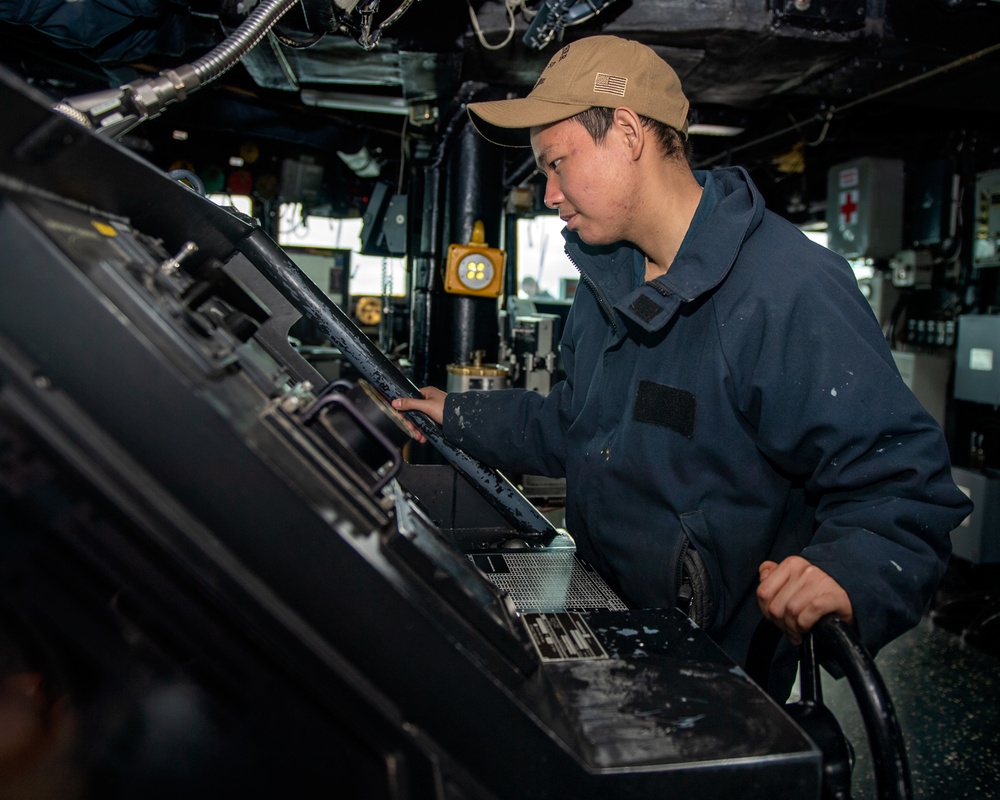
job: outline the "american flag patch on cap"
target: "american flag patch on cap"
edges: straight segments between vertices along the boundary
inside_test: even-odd
[[[625,91],[628,80],[627,78],[597,72],[594,87],[594,92],[613,94],[623,97],[625,96]]]

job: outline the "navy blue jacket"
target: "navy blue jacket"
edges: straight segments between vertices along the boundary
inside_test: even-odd
[[[523,390],[450,394],[445,401],[444,434],[471,454],[508,472],[567,477],[566,527],[581,552],[636,607],[675,606],[685,549],[693,547],[707,570],[711,615],[705,629],[740,664],[760,616],[755,594],[760,562],[800,554],[832,576],[849,594],[862,640],[872,653],[917,622],[942,575],[950,550],[949,534],[971,510],[971,504],[952,482],[949,455],[942,431],[902,381],[880,329],[848,263],[769,211],[745,171],[736,168],[695,174],[706,189],[694,224],[667,274],[644,284],[637,277],[636,249],[627,243],[595,250],[567,234],[567,252],[584,278],[568,317],[560,352],[568,376],[546,396]]]

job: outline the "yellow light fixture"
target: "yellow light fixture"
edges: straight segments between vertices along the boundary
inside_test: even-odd
[[[501,294],[506,253],[501,249],[489,247],[485,241],[484,226],[482,221],[478,220],[474,224],[470,241],[465,245],[454,243],[449,246],[448,250],[445,274],[445,291],[449,293],[496,298]]]

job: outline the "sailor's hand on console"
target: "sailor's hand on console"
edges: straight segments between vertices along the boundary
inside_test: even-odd
[[[778,564],[772,561],[764,561],[759,568],[760,581],[757,591],[757,597],[763,615],[777,626],[796,644],[801,643],[802,637],[818,620],[831,612],[848,624],[853,624],[854,620],[852,604],[846,591],[829,575],[802,557],[790,556]]]
[[[391,406],[398,411],[416,411],[424,414],[440,425],[442,425],[444,404],[447,393],[434,387],[424,387],[419,390],[423,399],[406,397],[394,399]]]

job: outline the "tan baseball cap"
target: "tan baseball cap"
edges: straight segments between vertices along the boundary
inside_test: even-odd
[[[581,39],[566,45],[552,57],[529,94],[523,98],[472,103],[468,106],[472,120],[484,137],[495,143],[508,146],[529,146],[529,128],[562,121],[594,106],[613,108],[625,106],[644,116],[666,124],[686,134],[689,104],[675,71],[648,46],[618,37],[602,35]]]

